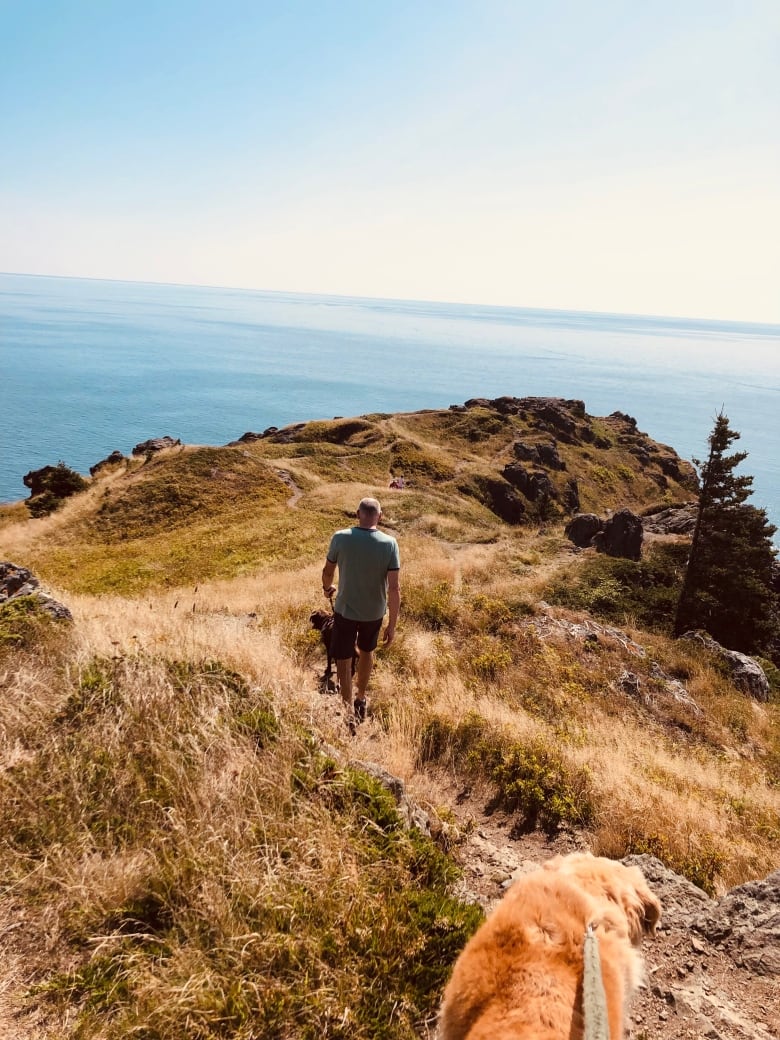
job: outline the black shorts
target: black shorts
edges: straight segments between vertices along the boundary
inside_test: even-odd
[[[334,623],[332,647],[331,652],[336,661],[352,658],[356,642],[359,649],[365,652],[373,651],[377,645],[383,619],[367,622],[348,619],[334,611]]]

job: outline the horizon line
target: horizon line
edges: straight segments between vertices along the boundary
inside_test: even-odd
[[[475,308],[513,310],[534,313],[549,313],[574,314],[624,318],[641,318],[674,322],[687,322],[704,323],[722,326],[751,326],[776,330],[780,335],[780,321],[763,321],[754,319],[712,318],[698,316],[644,313],[633,311],[590,310],[578,308],[530,306],[454,300],[440,300],[410,297],[390,297],[291,289],[264,289],[256,287],[223,285],[195,282],[157,281],[147,279],[106,277],[82,275],[43,274],[31,272],[0,271],[0,276],[89,281],[180,288],[194,288],[273,295],[304,296],[327,299],[359,300],[395,303],[412,303]]]

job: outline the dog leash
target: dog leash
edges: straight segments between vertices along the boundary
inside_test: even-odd
[[[602,978],[598,939],[592,924],[588,924],[584,939],[583,964],[583,996],[584,1040],[610,1040],[607,1016],[606,997]]]

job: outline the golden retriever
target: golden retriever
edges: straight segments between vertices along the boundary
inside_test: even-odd
[[[662,907],[650,890],[640,869],[586,853],[574,853],[547,861],[542,868],[518,879],[461,952],[444,994],[439,1023],[439,1040],[579,1040],[584,1034],[582,990],[584,937],[590,924],[597,936],[610,1040],[621,1040],[625,1035],[625,1009],[641,978],[640,944],[644,933],[654,933]]]

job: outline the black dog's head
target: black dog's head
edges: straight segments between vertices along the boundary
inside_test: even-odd
[[[310,616],[310,621],[312,628],[321,631],[329,627],[329,622],[332,623],[333,615],[325,610],[317,609]]]

